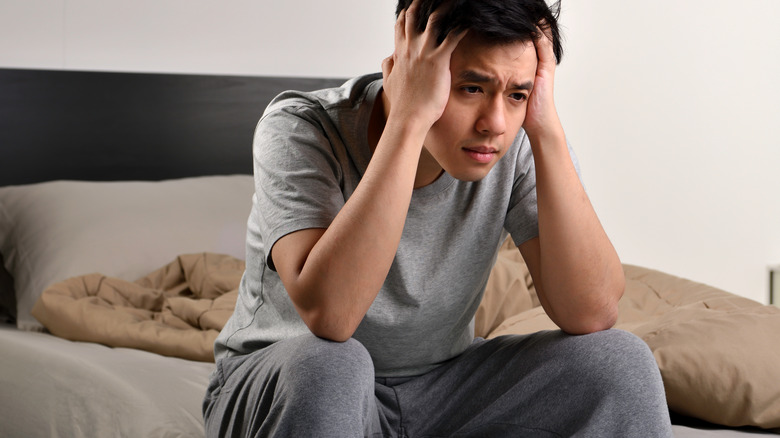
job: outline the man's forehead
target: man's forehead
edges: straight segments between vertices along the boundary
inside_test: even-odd
[[[494,82],[511,83],[515,85],[523,85],[535,78],[537,62],[537,57],[533,42],[521,42],[502,44],[490,44],[471,39],[467,36],[460,43],[452,54],[451,70],[454,78],[464,80],[474,80],[480,82]]]

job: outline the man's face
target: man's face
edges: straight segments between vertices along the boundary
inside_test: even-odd
[[[511,145],[525,119],[527,103],[536,74],[537,58],[533,42],[519,42],[502,45],[488,45],[468,35],[459,44],[452,55],[451,62],[452,86],[448,103],[442,116],[430,129],[424,143],[428,154],[424,153],[421,158],[421,168],[444,170],[455,178],[465,181],[475,181],[484,178]]]

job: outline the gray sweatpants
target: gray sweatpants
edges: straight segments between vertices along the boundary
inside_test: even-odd
[[[570,336],[556,330],[521,336],[507,336],[489,340],[477,340],[461,355],[424,375],[405,378],[375,378],[371,359],[365,348],[355,339],[340,344],[308,335],[276,343],[252,354],[219,360],[203,404],[208,437],[507,437],[671,437],[672,433],[662,382],[654,359],[646,344],[632,334],[617,329],[581,336]]]

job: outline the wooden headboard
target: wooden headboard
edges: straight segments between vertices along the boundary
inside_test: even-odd
[[[299,78],[95,72],[12,69],[0,69],[0,186],[63,179],[100,181],[121,180],[156,180],[206,175],[252,173],[251,147],[254,128],[267,104],[280,92],[288,89],[307,90],[339,86],[344,79]]]

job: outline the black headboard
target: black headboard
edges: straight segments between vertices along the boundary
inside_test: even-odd
[[[280,92],[289,89],[310,90],[341,85],[344,79],[332,79],[134,73],[0,69],[0,185],[24,184],[57,179],[100,180],[154,180],[216,174],[252,174],[251,146],[254,128],[268,102]]]

